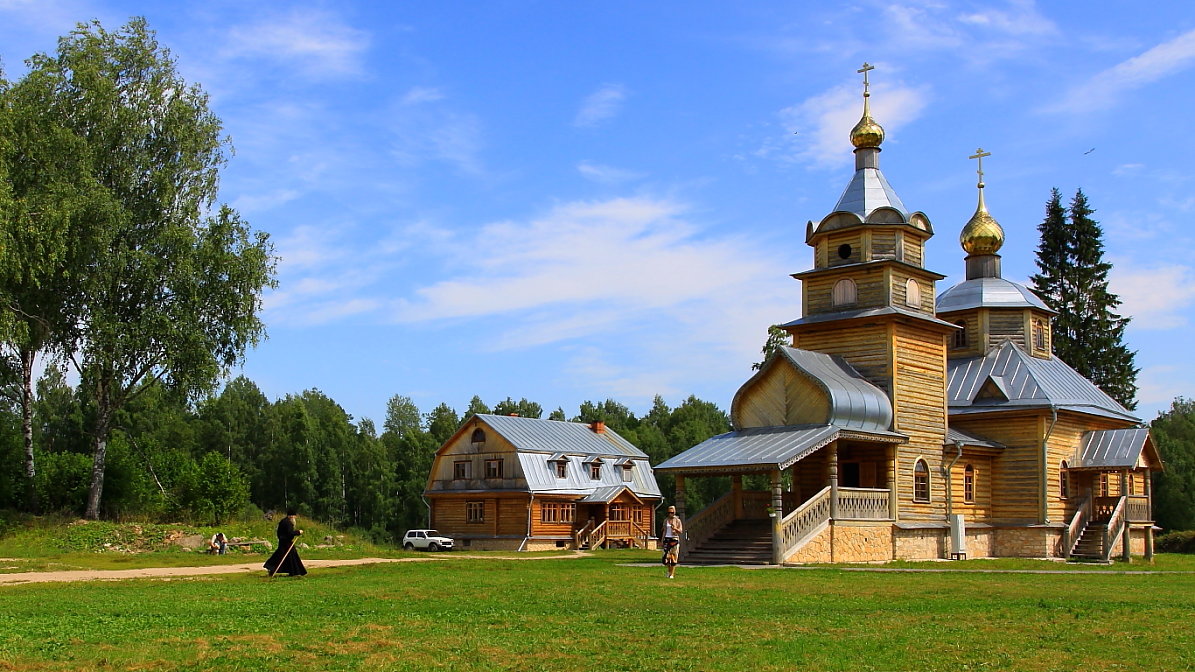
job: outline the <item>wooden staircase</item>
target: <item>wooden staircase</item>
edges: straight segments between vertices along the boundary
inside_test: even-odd
[[[731,564],[764,565],[772,563],[772,524],[770,519],[735,520],[724,527],[703,543],[687,550],[683,562],[687,564]]]
[[[1084,527],[1074,548],[1071,552],[1069,560],[1073,562],[1105,562],[1104,538],[1106,533],[1107,523],[1090,523]]]

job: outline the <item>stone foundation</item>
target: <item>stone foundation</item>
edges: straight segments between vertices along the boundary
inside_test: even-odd
[[[894,538],[892,525],[887,523],[881,525],[871,524],[838,523],[830,527],[833,541],[832,562],[879,562],[891,560]]]
[[[915,560],[938,559],[949,557],[949,530],[938,528],[916,529],[902,529],[894,527],[894,547],[893,551],[894,559],[907,560]]]
[[[466,546],[466,540],[459,538],[454,538],[454,551],[476,551],[491,550],[514,551],[518,550],[523,544],[523,538],[514,539],[474,538],[468,540],[469,544]]]
[[[1051,527],[1023,527],[1021,528],[996,528],[992,555],[996,557],[1015,557],[1034,558],[1063,557],[1062,542],[1063,529]]]

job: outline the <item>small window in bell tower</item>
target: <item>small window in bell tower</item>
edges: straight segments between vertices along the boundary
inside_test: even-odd
[[[838,256],[842,259],[849,259],[851,256],[853,250],[851,244],[843,244],[838,247]]]
[[[906,292],[905,301],[906,305],[911,307],[920,308],[922,303],[921,288],[918,282],[911,277],[906,283]]]
[[[967,336],[966,321],[960,321],[954,324],[960,328],[954,333],[953,344],[953,348],[967,348]]]
[[[838,281],[834,286],[832,292],[832,304],[834,307],[855,304],[857,301],[857,290],[855,282],[852,279],[846,278]]]
[[[1036,350],[1043,351],[1048,351],[1049,347],[1047,329],[1044,321],[1036,318],[1033,322],[1033,345]]]

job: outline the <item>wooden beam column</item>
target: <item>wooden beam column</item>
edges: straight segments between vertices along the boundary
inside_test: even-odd
[[[773,510],[770,521],[772,529],[772,564],[781,564],[783,560],[783,542],[781,528],[784,515],[783,508],[783,494],[781,478],[781,473],[778,469],[771,471],[771,506]]]
[[[898,503],[897,470],[898,446],[895,444],[890,444],[887,450],[888,473],[887,480],[887,484],[889,491],[889,517],[895,521],[899,519]]]
[[[732,492],[734,515],[736,520],[744,518],[742,491],[742,475],[736,474],[731,477],[732,485]]]
[[[829,445],[828,450],[828,478],[831,491],[830,494],[830,516],[832,524],[839,517],[838,508],[838,447],[837,440]]]
[[[1124,532],[1122,536],[1122,550],[1123,560],[1127,562],[1131,560],[1131,522],[1128,509],[1129,503],[1127,499],[1128,494],[1128,483],[1130,476],[1129,469],[1124,469],[1121,474],[1120,494],[1122,499],[1125,503],[1124,520]]]
[[[681,475],[675,475],[675,505],[678,517],[682,518],[682,523],[685,519],[685,476]]]
[[[1154,558],[1153,514],[1152,507],[1152,473],[1148,471],[1143,472],[1144,481],[1143,486],[1148,508],[1150,523],[1145,529],[1145,560],[1152,563]]]

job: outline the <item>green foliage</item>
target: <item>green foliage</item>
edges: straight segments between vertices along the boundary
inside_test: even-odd
[[[1164,463],[1164,471],[1153,473],[1153,508],[1156,524],[1167,530],[1195,530],[1195,400],[1180,397],[1172,402],[1171,408],[1154,419],[1150,425],[1151,435]]]
[[[764,357],[762,361],[752,364],[752,370],[760,370],[767,361],[782,347],[791,345],[792,337],[779,325],[771,325],[768,329],[766,340],[761,350]]]
[[[176,486],[178,507],[190,511],[194,520],[219,526],[248,505],[248,486],[238,467],[219,453],[209,452],[192,468],[185,471]]]
[[[540,404],[529,401],[525,398],[521,398],[517,403],[510,396],[505,399],[494,406],[493,413],[497,415],[516,415],[522,417],[537,418],[542,418],[543,410]]]
[[[1155,550],[1160,553],[1172,553],[1195,554],[1195,530],[1185,530],[1159,535],[1155,540]]]
[[[1054,189],[1046,207],[1046,217],[1038,228],[1041,238],[1037,252],[1036,263],[1040,272],[1031,277],[1033,289],[1051,309],[1058,311],[1052,322],[1052,347],[1054,354],[1127,408],[1132,410],[1136,405],[1136,377],[1139,370],[1134,364],[1135,353],[1124,344],[1124,333],[1130,319],[1115,313],[1121,302],[1109,289],[1108,274],[1112,266],[1103,259],[1103,232],[1098,222],[1092,219],[1094,212],[1081,189],[1077,191],[1068,208],[1062,208],[1060,191]]]

